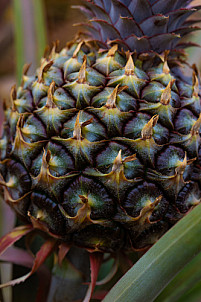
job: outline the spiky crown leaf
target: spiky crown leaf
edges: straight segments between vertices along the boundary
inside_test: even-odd
[[[80,9],[87,17],[89,21],[86,23],[82,24],[90,35],[93,40],[96,40],[105,47],[112,43],[118,44],[126,50],[134,51],[135,50],[139,53],[143,52],[154,51],[160,53],[168,49],[172,49],[185,48],[193,43],[179,43],[181,38],[194,31],[201,29],[197,26],[194,26],[197,21],[187,20],[188,17],[201,8],[201,6],[190,6],[193,0],[110,0],[84,0],[84,6],[73,6]]]

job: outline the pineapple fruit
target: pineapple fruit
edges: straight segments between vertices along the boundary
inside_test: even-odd
[[[201,108],[198,71],[195,65],[190,67],[192,76],[188,78],[182,73],[182,67],[186,64],[184,48],[191,44],[181,42],[181,38],[198,29],[188,17],[198,9],[190,6],[192,1],[178,0],[118,0],[85,0],[83,6],[77,7],[91,20],[81,26],[87,31],[81,33],[63,49],[58,53],[56,42],[50,53],[45,55],[35,75],[27,76],[29,65],[24,67],[21,85],[11,90],[11,105],[5,107],[5,119],[3,133],[0,142],[0,158],[1,186],[5,201],[14,209],[21,219],[44,231],[60,242],[93,251],[115,253],[119,251],[143,250],[149,248],[173,225],[201,201],[201,142],[200,138]]]

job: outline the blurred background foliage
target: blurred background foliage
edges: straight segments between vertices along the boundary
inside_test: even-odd
[[[53,41],[60,40],[60,47],[65,46],[66,42],[72,39],[77,31],[77,27],[71,26],[75,23],[80,22],[81,17],[78,11],[70,8],[72,5],[79,4],[80,0],[0,0],[0,100],[9,97],[10,88],[16,81],[17,73],[21,72],[22,64],[27,63],[32,63],[30,74],[35,70],[39,63],[39,59],[43,54],[44,50],[47,45],[51,46]]]

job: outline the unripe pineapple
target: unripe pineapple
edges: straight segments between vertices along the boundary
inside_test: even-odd
[[[0,143],[1,169],[1,183],[6,201],[22,219],[47,232],[59,241],[85,248],[91,251],[114,252],[121,250],[139,250],[147,248],[153,244],[176,222],[186,214],[189,210],[200,202],[201,194],[201,141],[200,137],[201,115],[201,108],[198,73],[196,67],[192,66],[192,75],[190,79],[183,76],[181,66],[185,58],[184,48],[190,44],[180,43],[180,38],[198,28],[191,25],[193,21],[185,21],[196,9],[189,6],[192,1],[178,0],[101,0],[87,0],[81,9],[91,21],[83,25],[88,32],[84,34],[80,34],[63,49],[57,53],[55,44],[50,54],[41,59],[41,65],[34,76],[27,76],[28,66],[25,66],[21,85],[11,91],[11,106],[5,109],[4,131]]]

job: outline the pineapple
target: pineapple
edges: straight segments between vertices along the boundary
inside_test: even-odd
[[[85,0],[83,6],[77,7],[91,20],[81,26],[86,29],[58,53],[56,42],[50,53],[41,59],[41,64],[34,76],[27,76],[29,65],[24,67],[21,85],[11,89],[11,105],[5,108],[4,130],[0,142],[0,157],[1,185],[5,200],[23,220],[48,234],[56,240],[69,246],[73,245],[86,249],[91,252],[116,253],[121,250],[126,251],[138,251],[145,250],[155,243],[164,233],[195,206],[200,202],[201,196],[201,129],[201,108],[198,71],[194,64],[191,68],[191,78],[186,77],[181,70],[185,62],[184,48],[191,44],[180,41],[182,37],[198,29],[188,17],[198,9],[190,6],[191,1],[179,0],[175,1],[119,0]]]

